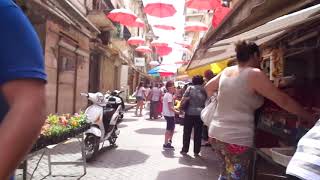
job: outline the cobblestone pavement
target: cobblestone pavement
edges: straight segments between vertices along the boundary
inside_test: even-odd
[[[162,146],[164,140],[165,122],[163,119],[155,120],[147,120],[147,114],[143,117],[134,117],[134,110],[129,110],[125,115],[124,121],[120,124],[120,134],[117,143],[117,147],[109,147],[107,142],[94,162],[88,163],[87,172],[86,176],[80,176],[83,172],[83,167],[76,165],[61,165],[52,167],[52,172],[55,177],[51,176],[45,177],[48,173],[48,164],[47,156],[44,156],[34,174],[33,179],[60,180],[72,180],[76,179],[93,180],[106,180],[110,179],[115,180],[172,180],[178,179],[189,180],[216,180],[218,176],[218,163],[212,150],[208,147],[203,147],[200,157],[195,158],[193,155],[193,146],[191,143],[189,152],[190,156],[183,156],[179,153],[182,146],[182,136],[183,126],[177,125],[173,141],[176,151],[163,151]],[[52,161],[66,161],[81,160],[81,155],[79,145],[76,141],[71,141],[65,144],[57,146],[50,151],[52,155],[51,157]],[[40,155],[35,155],[28,163],[28,172],[31,173],[35,167]],[[16,175],[17,179],[22,180],[21,171],[17,170]],[[71,175],[76,177],[67,177]]]

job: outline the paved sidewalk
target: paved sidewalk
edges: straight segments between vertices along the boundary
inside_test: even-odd
[[[182,136],[183,126],[177,125],[173,141],[176,151],[163,151],[162,146],[164,140],[165,122],[163,119],[155,120],[147,120],[143,117],[135,117],[133,108],[126,113],[123,121],[120,125],[121,132],[117,143],[117,147],[107,147],[108,143],[105,144],[106,147],[101,150],[95,162],[88,163],[87,175],[80,177],[83,171],[82,167],[70,165],[66,166],[57,166],[52,169],[54,175],[74,175],[75,177],[58,176],[54,177],[50,176],[43,179],[50,180],[74,180],[80,178],[86,180],[165,180],[215,180],[218,176],[218,162],[215,158],[215,156],[211,149],[207,147],[203,147],[201,157],[195,158],[193,155],[193,146],[191,143],[189,154],[191,155],[183,157],[179,152],[182,145]],[[81,156],[76,142],[71,142],[57,147],[52,150],[52,160],[79,160]],[[47,158],[44,157],[34,175],[34,179],[41,179],[48,173],[47,162]],[[38,155],[29,161],[28,170],[30,173],[36,165],[36,161],[40,156]],[[21,180],[21,171],[17,171],[17,179]],[[145,117],[149,117],[146,113]]]

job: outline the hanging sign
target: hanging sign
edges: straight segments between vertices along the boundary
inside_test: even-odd
[[[134,61],[135,66],[140,67],[144,67],[145,65],[145,58],[141,57],[136,57],[135,56]]]

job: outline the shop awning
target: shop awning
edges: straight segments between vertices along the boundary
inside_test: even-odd
[[[227,59],[233,58],[235,55],[234,46],[233,44],[240,40],[246,40],[255,41],[259,45],[266,43],[275,38],[286,32],[286,30],[290,29],[297,26],[301,25],[316,18],[319,18],[320,14],[320,5],[316,5],[308,8],[276,19],[263,25],[251,30],[236,36],[226,39],[219,41],[207,48],[203,49],[198,49],[194,55],[191,62],[188,67],[188,71],[189,70],[196,68],[216,62]]]
[[[189,70],[187,70],[187,73],[189,77],[192,77],[196,75],[200,75],[204,76],[204,72],[208,70],[212,70],[213,73],[216,74],[220,73],[223,69],[227,67],[229,60],[230,59],[227,59],[216,63],[214,63],[199,67]]]
[[[208,32],[202,40],[199,46],[207,47],[220,40],[234,36],[242,33],[252,29],[272,20],[284,15],[295,11],[315,1],[316,0],[239,0],[238,2],[228,15],[225,18],[217,29],[210,28]]]

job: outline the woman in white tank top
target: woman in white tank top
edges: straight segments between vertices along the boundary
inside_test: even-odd
[[[241,180],[248,179],[248,169],[252,156],[254,132],[254,111],[263,104],[263,97],[266,97],[284,109],[307,120],[312,120],[313,116],[306,112],[301,105],[275,87],[265,74],[259,68],[260,53],[259,48],[256,44],[242,41],[236,44],[236,49],[238,65],[226,68],[224,71],[208,82],[205,88],[209,97],[218,90],[218,103],[216,111],[214,115],[214,119],[209,127],[209,137],[212,138],[212,145],[215,149],[222,162],[221,171],[219,180]]]

